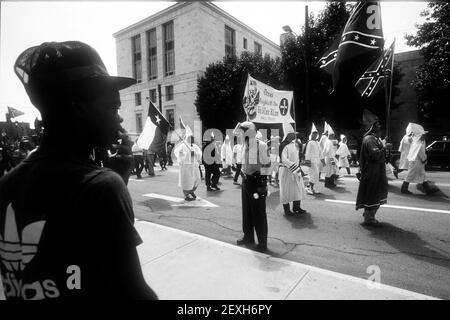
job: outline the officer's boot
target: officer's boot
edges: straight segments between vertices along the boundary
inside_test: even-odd
[[[408,182],[404,181],[401,187],[401,193],[406,194],[411,194],[413,193],[408,190],[409,184]]]
[[[294,215],[294,213],[290,210],[290,206],[289,203],[287,204],[283,204],[284,213],[285,215],[290,216]]]

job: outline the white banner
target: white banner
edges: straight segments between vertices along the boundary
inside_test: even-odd
[[[290,114],[293,101],[293,91],[283,91],[277,90],[255,79],[248,75],[248,77],[243,100],[243,106],[247,116],[247,120],[250,121],[260,123],[282,123],[286,122],[293,123],[294,121]]]

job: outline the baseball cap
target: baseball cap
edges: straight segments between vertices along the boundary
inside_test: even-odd
[[[136,83],[136,79],[125,77],[118,77],[109,75],[104,64],[99,55],[92,47],[82,42],[76,41],[67,41],[63,42],[45,42],[38,46],[34,46],[27,49],[19,55],[14,65],[14,71],[24,86],[28,94],[45,86],[58,85],[90,79],[103,79],[112,83],[116,86],[118,90],[124,89]]]

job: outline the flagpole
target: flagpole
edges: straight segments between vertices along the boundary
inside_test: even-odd
[[[392,61],[390,67],[389,65],[390,75],[390,80],[389,89],[388,86],[388,76],[389,74],[385,64],[384,73],[384,84],[385,90],[386,112],[386,141],[387,143],[390,139],[390,110],[391,96],[392,90],[393,74],[394,54],[395,42],[395,38],[394,41],[394,45],[392,49],[393,50],[392,55]]]

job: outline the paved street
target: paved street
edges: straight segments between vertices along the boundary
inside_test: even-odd
[[[317,196],[308,196],[301,206],[309,212],[302,217],[284,218],[278,196],[278,189],[270,187],[270,195],[267,200],[269,231],[269,247],[273,256],[349,275],[366,279],[372,274],[367,272],[369,266],[376,266],[380,268],[381,283],[441,298],[450,299],[450,197],[450,172],[436,172],[428,172],[429,180],[434,181],[443,192],[436,195],[426,197],[411,184],[410,189],[415,195],[409,196],[400,194],[401,180],[389,180],[389,188],[388,205],[379,210],[378,219],[384,223],[383,228],[374,229],[361,226],[362,212],[353,210],[358,183],[354,176],[341,178],[337,189],[319,188]],[[222,179],[221,192],[207,192],[203,183],[196,194],[202,199],[187,203],[182,200],[182,193],[178,185],[178,167],[174,166],[163,172],[156,169],[156,177],[151,178],[143,174],[144,180],[131,179],[128,186],[133,199],[136,218],[153,222],[201,235],[232,244],[241,236],[241,210],[240,187],[233,185],[231,179]]]

